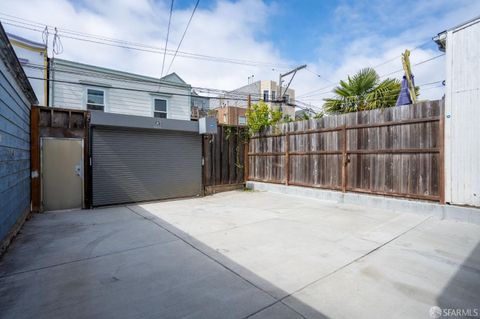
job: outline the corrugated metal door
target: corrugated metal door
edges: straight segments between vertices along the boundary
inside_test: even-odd
[[[201,194],[201,136],[197,133],[160,130],[137,130],[94,127],[92,137],[92,193],[93,206],[97,206],[181,197],[194,196]]]

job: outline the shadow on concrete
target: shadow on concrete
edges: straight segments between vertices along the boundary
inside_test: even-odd
[[[278,287],[222,254],[218,251],[201,242],[193,236],[188,234],[155,215],[143,208],[138,206],[126,206],[133,212],[154,223],[161,228],[167,231],[208,258],[217,263],[242,280],[253,286],[273,298],[273,301],[242,318],[266,318],[270,319],[307,318],[303,313],[309,313],[308,318],[323,319],[330,319],[318,309],[315,309]],[[282,302],[288,297],[288,305]],[[302,308],[302,313],[296,310]],[[215,307],[221,307],[220,304]]]
[[[49,234],[36,235],[39,225],[33,227],[32,237],[26,236],[20,237],[11,251],[6,254],[10,263],[0,263],[6,272],[0,275],[0,318],[209,318],[296,319],[307,318],[303,313],[308,313],[308,318],[328,319],[326,315],[297,299],[278,287],[162,219],[139,206],[126,207],[139,220],[149,222],[135,223],[122,217],[120,222],[126,224],[121,227],[114,225],[105,218],[95,219],[95,211],[84,211],[73,219],[65,212],[43,221],[40,228]],[[105,249],[92,254],[91,243]],[[40,258],[48,263],[27,266]],[[138,234],[128,235],[123,232],[126,227]],[[288,296],[288,305],[282,302]],[[65,228],[62,233],[58,227]],[[75,236],[68,239],[70,233]],[[159,226],[159,232],[154,231]]]
[[[437,298],[437,304],[441,309],[462,310],[470,311],[472,317],[480,317],[480,244],[479,242],[464,262],[459,266],[457,271]],[[469,317],[469,316],[464,314],[459,316],[452,314],[450,317],[460,318]],[[477,314],[474,316],[473,310],[477,308]]]

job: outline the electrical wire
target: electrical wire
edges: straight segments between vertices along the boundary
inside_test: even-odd
[[[301,94],[297,97],[305,97],[310,95],[310,93],[313,93],[325,90],[326,89],[333,87],[337,85],[335,82],[333,85],[330,85],[317,89]],[[392,62],[401,57],[403,55],[399,54],[401,55],[396,55],[396,56],[378,64],[370,67],[375,69],[382,66]],[[431,39],[428,39],[428,40],[418,45],[410,50],[410,52],[412,52],[423,47],[431,42]],[[323,93],[321,94],[325,94],[327,93]],[[398,72],[397,70],[395,73]]]
[[[181,45],[184,39],[189,27],[197,8],[199,4],[200,0],[197,0],[187,24],[180,41],[178,44],[177,49],[176,49],[172,59],[168,68],[166,74],[168,74],[174,62],[175,58],[177,55]]]
[[[166,54],[168,45],[169,35],[170,31],[171,21],[173,10],[174,0],[171,0],[171,3],[169,16],[167,32],[165,46],[164,54],[162,64],[161,74],[160,78],[163,77],[163,73],[164,69]]]
[[[158,94],[158,91],[151,90],[147,90],[131,88],[114,86],[97,84],[96,86],[101,87],[103,87],[109,89],[115,89],[128,91],[139,92],[149,93],[154,94]],[[35,80],[40,80],[45,81],[62,83],[82,86],[86,85],[78,82],[64,80],[54,79],[46,79],[42,77],[27,76],[27,78]],[[176,96],[193,97],[198,97],[198,95],[189,94],[185,94],[172,92],[168,92],[168,95]],[[235,100],[248,101],[248,98],[230,98],[228,99]],[[258,101],[261,99],[250,99],[253,101]]]
[[[413,66],[418,66],[431,61],[439,58],[445,55],[445,53],[443,53],[428,59],[419,62],[412,65]],[[311,94],[309,94],[305,93],[298,96],[304,98],[318,95],[322,95],[327,94],[332,92],[329,91],[325,91],[327,92],[322,92]],[[380,79],[402,71],[403,71],[403,68],[392,72],[379,76]],[[331,85],[312,91],[313,92],[323,90],[338,85],[336,84],[332,85]]]
[[[75,40],[121,48],[159,54],[164,54],[166,48],[163,48],[112,38],[73,31],[67,29],[57,28],[59,32],[63,37]],[[277,64],[269,62],[221,57],[187,52],[178,50],[177,55],[178,57],[201,60],[212,62],[233,64],[268,68],[287,69],[292,66],[285,64]],[[36,24],[28,22],[33,20],[18,21],[24,19],[16,18],[14,19],[2,17],[0,20],[3,24],[38,32],[44,32],[45,26],[49,29],[55,28],[52,26],[35,22]],[[168,49],[166,49],[167,55],[174,56],[176,51]],[[0,12],[0,15],[7,15],[5,14]]]

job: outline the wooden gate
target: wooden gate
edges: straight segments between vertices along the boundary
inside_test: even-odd
[[[368,111],[325,117],[319,120],[296,122],[274,127],[250,140],[248,154],[249,180],[328,189],[422,199],[444,202],[443,149],[443,101],[430,101],[413,105]]]
[[[241,126],[229,126],[219,125],[217,129],[217,134],[211,135],[205,135],[203,138],[203,177],[204,191],[206,195],[233,189],[243,188],[245,180],[244,178],[245,160],[245,150],[247,145],[246,134],[246,128]]]

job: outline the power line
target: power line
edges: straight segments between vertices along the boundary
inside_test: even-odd
[[[445,53],[443,53],[428,59],[419,62],[412,65],[413,66],[418,66],[431,61],[439,58],[445,55]],[[322,92],[311,94],[309,94],[305,93],[298,96],[298,97],[302,97],[304,98],[313,96],[318,95],[322,95],[330,93],[330,91],[326,91],[328,92]],[[392,72],[379,76],[380,79],[391,75],[399,72],[403,71],[403,68]],[[316,91],[320,91],[337,85],[335,83],[334,85],[330,85],[313,91],[311,93],[315,92]]]
[[[75,70],[67,67],[66,69],[56,67],[54,63],[52,69],[55,72],[60,73],[71,74],[76,75],[87,76],[95,78],[112,80],[124,83],[128,83],[149,84],[153,85],[164,84],[168,85],[167,81],[157,80],[152,78],[151,80],[145,79],[135,79],[127,75],[108,74],[104,74],[93,71]],[[222,94],[235,97],[242,96],[246,97],[249,95],[255,97],[260,97],[261,94],[226,91],[226,90],[208,88],[200,87],[192,87],[192,89],[196,90],[203,93],[216,94]],[[22,66],[33,69],[44,70],[48,69],[43,64],[23,63]]]
[[[170,31],[171,20],[173,11],[174,0],[171,0],[171,3],[169,16],[167,32],[166,39],[164,54],[163,58],[161,74],[161,78],[163,75],[164,67],[166,55],[168,44],[169,35]]]
[[[200,1],[201,0],[197,0],[185,29],[180,41],[178,44],[177,49],[176,49],[170,64],[168,68],[166,73],[168,74],[169,71],[174,62],[176,56],[181,45],[188,30],[190,24],[192,20]]]
[[[373,68],[375,68],[374,69],[392,62],[401,57],[401,54],[400,54],[376,65],[370,67]],[[321,88],[310,91],[299,95],[299,97],[302,97],[309,96],[311,92],[312,93],[318,92],[328,88],[332,87],[336,85],[336,83],[335,83],[332,85],[326,86]],[[428,39],[428,40],[415,47],[410,50],[410,52],[412,52],[422,47],[431,42],[431,39]]]
[[[150,90],[137,89],[131,88],[122,87],[106,85],[97,84],[94,86],[103,87],[109,89],[115,89],[129,91],[138,92],[142,92],[154,94],[158,94],[158,91]],[[28,76],[29,79],[46,81],[53,82],[63,83],[75,85],[85,86],[86,85],[78,82],[64,80],[52,79],[46,79],[42,77],[38,77]],[[176,93],[172,92],[168,92],[169,95],[176,96],[194,97],[198,97],[198,95],[188,94]],[[248,98],[230,98],[228,99],[235,100],[248,101]],[[251,100],[259,101],[259,99],[253,99]]]
[[[61,36],[65,38],[92,43],[133,50],[158,54],[164,54],[165,52],[165,48],[156,47],[154,46],[101,36],[78,32],[65,29],[57,28]],[[225,63],[258,67],[263,67],[283,69],[289,68],[289,65],[285,64],[276,64],[268,62],[243,59],[239,59],[213,56],[182,51],[178,50],[177,56],[185,58],[201,60],[212,62]],[[48,25],[37,22],[33,23],[21,21],[11,19],[2,17],[0,20],[5,24],[16,27],[38,32],[44,32],[46,27],[53,30],[53,26]],[[167,55],[175,56],[175,50],[166,49]],[[0,15],[5,15],[4,13],[0,13]]]
[[[369,98],[365,96],[354,95],[350,95],[348,96],[343,96],[339,98],[342,99],[361,99],[370,100]],[[420,87],[427,86],[435,84],[439,84],[443,83],[444,80],[440,80],[436,81],[427,83],[417,84],[416,87]],[[397,95],[399,94],[395,92],[387,92],[389,93],[382,96],[380,97],[382,98],[386,98]],[[322,98],[318,98],[316,99],[311,99],[312,100],[325,100]],[[443,86],[443,84],[439,86],[435,86],[435,87],[439,87]],[[426,90],[428,89],[424,89],[422,90]],[[311,100],[309,99],[307,99],[307,100]]]
[[[315,75],[319,78],[323,79],[325,81],[330,83],[335,84],[334,82],[327,79],[316,72],[311,70],[308,66],[307,66],[305,70]]]

